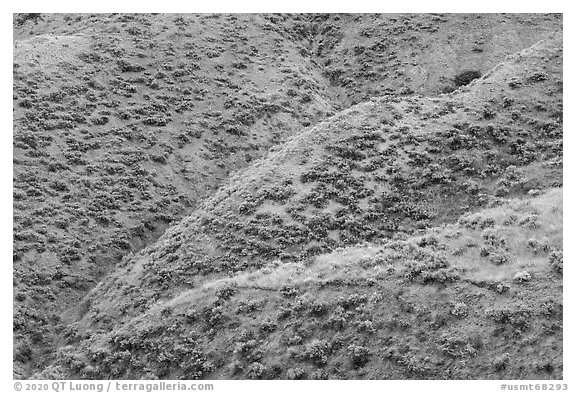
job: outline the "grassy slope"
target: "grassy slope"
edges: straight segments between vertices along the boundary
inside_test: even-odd
[[[246,166],[291,135],[313,125],[356,102],[378,94],[406,94],[410,89],[429,95],[452,85],[451,79],[459,72],[470,68],[486,71],[505,56],[528,46],[562,25],[559,15],[487,15],[470,17],[465,15],[309,15],[101,15],[95,14],[67,15],[53,14],[19,23],[21,16],[15,15],[14,39],[14,342],[15,376],[25,378],[49,362],[65,326],[76,318],[74,307],[121,259],[154,242],[173,223],[194,210],[198,201],[210,195],[236,170]],[[479,51],[476,41],[483,35],[484,40]]]
[[[123,378],[224,378],[437,379],[560,379],[562,375],[562,254],[562,196],[562,189],[554,189],[533,199],[513,200],[504,205],[462,217],[458,223],[424,231],[420,235],[378,245],[340,249],[302,263],[271,263],[261,269],[205,282],[171,299],[157,302],[145,312],[130,318],[120,327],[108,333],[71,328],[67,337],[68,345],[60,350],[57,366],[46,369],[42,377]],[[497,252],[508,260],[495,262],[490,257]],[[78,351],[78,341],[87,347]]]
[[[78,309],[79,322],[70,328],[55,367],[47,369],[44,376],[64,374],[87,377],[186,377],[286,377],[276,365],[285,363],[280,333],[292,327],[305,343],[292,356],[308,377],[336,376],[393,378],[440,377],[469,378],[559,376],[562,362],[557,357],[561,333],[559,318],[561,284],[549,286],[542,283],[555,277],[543,266],[551,249],[561,249],[557,225],[543,228],[545,233],[533,231],[538,215],[560,214],[559,192],[547,194],[556,211],[545,211],[546,202],[528,206],[538,213],[508,223],[526,229],[519,239],[504,229],[502,222],[480,224],[486,229],[496,225],[495,236],[483,232],[485,244],[472,244],[481,232],[469,232],[466,245],[452,232],[447,252],[433,240],[421,242],[423,250],[405,245],[404,237],[417,235],[420,230],[456,220],[463,213],[505,203],[508,197],[526,195],[528,191],[562,185],[562,34],[556,34],[518,54],[466,88],[437,98],[381,98],[355,106],[290,139],[286,144],[234,177],[190,217],[172,228],[155,244],[123,262],[117,271],[97,286]],[[369,334],[363,339],[340,335],[336,342],[314,341],[314,329],[323,330],[322,323],[310,327],[299,312],[308,308],[315,297],[300,290],[301,302],[294,303],[290,289],[246,289],[244,303],[226,302],[233,290],[220,291],[216,301],[203,288],[231,276],[242,284],[244,271],[264,269],[279,286],[290,279],[291,268],[312,279],[305,270],[318,262],[317,255],[360,242],[386,243],[391,236],[400,241],[397,251],[385,264],[400,262],[390,273],[395,279],[389,284],[359,270],[336,278],[359,277],[352,292],[385,284],[381,296],[409,315],[396,317],[376,307],[364,312],[360,293],[350,295],[351,300],[333,298],[348,285],[319,285],[331,311],[344,314],[344,320],[380,315],[376,325],[384,330],[388,348],[401,335],[407,342],[389,349],[382,361],[396,364],[390,371],[377,362],[361,368],[374,347]],[[485,324],[478,337],[472,337],[468,322],[448,327],[441,303],[459,309],[480,298],[470,315]],[[279,304],[265,302],[271,295],[292,305],[275,317],[266,312],[258,313],[259,333],[272,338],[253,342],[251,333],[241,334],[244,344],[231,342],[251,318],[243,315],[259,309],[279,311]],[[422,325],[425,321],[446,331],[431,338],[425,328],[410,335],[391,333]],[[525,238],[547,235],[529,243],[543,254],[533,264],[526,262]],[[499,297],[504,303],[490,306],[495,292],[505,294],[507,281],[515,282],[511,298]],[[532,280],[522,284],[513,278],[520,268],[530,271]],[[232,348],[234,343],[242,347],[236,355],[213,348]],[[438,345],[441,353],[425,358],[431,345]],[[356,328],[371,331],[371,324],[359,319]],[[312,375],[309,362],[327,370]],[[509,337],[520,337],[526,345],[513,346]],[[383,262],[366,262],[367,268],[382,267]],[[258,293],[264,293],[262,306],[253,298]],[[344,353],[350,353],[356,365],[344,360]],[[420,310],[417,300],[433,302]],[[484,356],[497,359],[492,369]],[[190,301],[207,307],[189,308]],[[158,314],[158,324],[147,322]],[[286,312],[295,318],[284,322]],[[326,315],[319,305],[319,316]]]
[[[428,95],[454,89],[453,77],[464,71],[476,70],[484,74],[502,61],[508,55],[519,51],[540,40],[545,34],[556,29],[561,20],[561,15],[473,14],[435,14],[343,15],[334,14],[315,17],[323,23],[314,30],[319,37],[310,50],[319,56],[318,62],[324,67],[324,73],[334,88],[340,88],[343,93],[339,98],[344,101],[354,103],[362,102],[372,97],[388,94],[409,94],[413,92]]]
[[[52,335],[68,323],[62,311],[77,303],[92,286],[125,255],[154,241],[172,222],[192,210],[197,200],[213,191],[235,169],[243,167],[289,135],[332,112],[321,74],[299,54],[299,45],[284,31],[269,31],[267,18],[259,15],[222,16],[132,15],[45,15],[36,25],[32,20],[15,27],[14,60],[14,208],[15,356],[18,377],[38,368],[53,349]]]

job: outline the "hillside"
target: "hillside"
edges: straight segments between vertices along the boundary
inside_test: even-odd
[[[508,55],[521,51],[543,38],[547,34],[558,29],[561,15],[497,14],[363,14],[349,15],[332,14],[316,16],[314,20],[323,22],[313,27],[317,37],[310,50],[318,56],[318,63],[324,68],[323,73],[329,80],[331,86],[341,93],[337,97],[347,103],[356,103],[365,101],[372,97],[384,95],[408,95],[414,93],[432,95],[453,90],[461,84],[457,77],[460,73],[472,70],[484,74],[497,65]]]
[[[100,283],[77,310],[79,319],[67,334],[68,346],[61,347],[55,365],[40,376],[139,378],[145,377],[172,378],[285,378],[293,376],[277,365],[291,363],[300,377],[439,378],[530,378],[560,375],[561,319],[561,280],[551,266],[561,264],[561,191],[553,191],[532,202],[509,202],[509,198],[540,194],[543,189],[561,186],[562,178],[562,40],[557,33],[509,59],[465,88],[437,97],[382,97],[352,107],[289,139],[284,145],[236,175],[186,219],[170,228],[154,245],[123,261],[117,271]],[[390,346],[399,334],[406,344],[389,349],[387,361],[399,363],[391,369],[368,361],[369,353],[382,342],[369,339],[375,333]],[[329,322],[340,314],[338,325],[348,326],[335,344],[321,335]],[[463,308],[470,307],[470,319],[451,327],[445,320],[450,307]],[[301,338],[295,350],[285,353],[286,331]],[[383,308],[362,306],[378,287]],[[443,334],[411,331],[426,320]],[[339,248],[368,242],[373,243],[341,254],[329,254]],[[427,357],[431,345],[448,347],[435,357]],[[469,326],[482,322],[486,328],[473,337]],[[501,359],[503,364],[488,368],[486,359]],[[395,315],[388,307],[413,314],[417,316]],[[545,352],[549,364],[534,364]],[[526,345],[518,346],[510,337],[526,339]],[[347,350],[352,353],[351,365],[342,359]],[[309,312],[319,317],[307,326]],[[362,340],[347,329],[360,329]],[[484,363],[481,374],[471,372]],[[553,311],[543,311],[551,301]],[[476,363],[466,358],[478,354]],[[313,302],[325,300],[317,309]],[[335,353],[335,364],[327,358]]]
[[[15,263],[17,360],[26,363],[40,361],[53,350],[52,329],[63,329],[62,312],[79,301],[91,287],[125,255],[153,242],[170,224],[192,210],[199,198],[208,195],[234,170],[263,155],[269,147],[308,124],[314,123],[333,109],[327,100],[317,72],[301,59],[295,44],[281,36],[264,30],[265,17],[146,15],[46,15],[37,25],[29,21],[16,28],[14,82],[14,158],[14,259]]]
[[[156,301],[108,332],[104,326],[112,322],[94,308],[86,314],[97,329],[85,329],[82,323],[70,327],[66,333],[67,345],[60,350],[56,364],[35,377],[50,378],[78,378],[263,379],[558,379],[562,379],[562,189],[554,189],[533,199],[512,200],[501,206],[461,217],[458,223],[423,231],[416,236],[387,241],[380,245],[348,247],[301,262],[271,262],[261,269],[206,281],[171,298]],[[135,291],[123,287],[122,293],[136,303],[144,299],[132,297]],[[120,306],[103,299],[96,304],[109,310]]]
[[[332,342],[329,349],[315,331],[328,322],[320,311],[317,327],[306,327],[307,319],[297,312],[285,321],[271,313],[299,299],[327,299],[326,311],[340,307],[345,314],[361,304],[335,304],[334,291],[361,296],[379,288],[385,301],[402,287],[416,300],[441,287],[436,298],[427,299],[431,312],[437,312],[444,296],[455,303],[468,303],[461,295],[472,292],[487,299],[474,305],[476,319],[495,294],[473,280],[488,275],[507,284],[519,270],[513,262],[531,255],[521,246],[490,245],[473,264],[501,257],[502,263],[457,267],[457,258],[431,244],[419,253],[412,248],[422,234],[452,234],[446,228],[471,212],[513,211],[524,203],[509,198],[525,198],[562,185],[562,21],[559,15],[101,15],[41,15],[32,19],[16,14],[14,32],[14,372],[16,377],[149,378],[287,378],[293,376],[275,365],[293,361],[295,377],[400,378],[438,378],[445,352],[424,370],[412,372],[402,362],[384,373],[379,362],[349,366]],[[549,321],[540,313],[517,334],[535,340],[542,324],[555,325],[537,349],[546,351],[551,367],[485,369],[481,377],[561,375],[561,324],[561,278],[547,267],[549,256],[562,249],[560,228],[547,216],[561,217],[561,192],[553,191],[530,201],[550,226],[528,229],[512,241],[549,240],[526,267],[534,279],[501,298],[512,310],[528,303],[544,308],[544,299],[556,301]],[[388,282],[375,275],[361,261],[363,256],[389,252],[390,239],[402,243],[395,258],[399,272]],[[311,278],[333,259],[345,258],[352,252],[350,276],[355,284],[323,284]],[[284,359],[286,331],[303,328],[300,345],[332,354],[321,362],[301,356]],[[419,257],[425,264],[434,259],[432,286],[422,282],[419,271],[408,281],[402,259]],[[252,341],[256,322],[270,321],[270,327],[245,354],[230,354],[233,336]],[[474,362],[455,356],[448,378],[474,378]],[[359,344],[347,325],[343,332],[345,345],[381,345],[368,336]],[[501,355],[533,360],[534,356],[496,343]],[[388,319],[390,310],[367,309],[351,316]],[[394,339],[396,333],[381,324],[375,340]],[[559,284],[530,293],[526,288],[549,279]],[[417,359],[434,343],[424,339],[422,349],[409,349]],[[253,274],[267,284],[242,285]],[[477,72],[471,84],[461,78],[465,70]],[[295,270],[303,278],[291,295]],[[456,237],[448,241],[448,250],[462,245]],[[470,320],[454,328],[462,337]],[[260,306],[252,299],[274,296]],[[555,205],[554,213],[545,209],[543,200]],[[136,353],[141,361],[129,360]]]

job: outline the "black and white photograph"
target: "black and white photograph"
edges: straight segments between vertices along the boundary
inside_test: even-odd
[[[384,393],[387,381],[491,381],[483,391],[532,390],[571,390],[565,368],[563,270],[563,13],[551,7],[550,12],[243,12],[12,13],[12,148],[6,136],[6,159],[11,159],[12,189],[12,265],[6,264],[6,302],[12,303],[12,337],[5,342],[12,378],[5,391],[218,391],[218,381],[281,380],[285,389],[297,389],[297,381],[381,381]],[[235,391],[229,383],[219,391]]]

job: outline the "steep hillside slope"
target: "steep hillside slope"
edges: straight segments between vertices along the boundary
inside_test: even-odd
[[[268,184],[255,165],[256,186],[267,189],[261,196],[244,184],[218,211],[208,208],[211,217],[223,216],[198,233],[211,239],[200,252],[210,270],[236,270],[263,262],[247,257],[251,253],[287,259],[300,257],[302,246],[314,253],[340,245],[386,236],[396,231],[443,221],[443,215],[455,217],[468,207],[431,213],[414,203],[420,192],[418,184],[405,192],[414,193],[399,206],[395,195],[380,212],[380,202],[371,202],[387,185],[369,197],[352,187],[374,188],[379,176],[396,176],[396,188],[407,174],[418,176],[420,169],[429,171],[429,182],[443,182],[414,146],[395,157],[396,145],[419,145],[402,127],[421,128],[428,118],[454,111],[454,123],[468,116],[457,101],[395,100],[413,91],[431,96],[454,89],[467,70],[474,78],[505,59],[505,55],[524,49],[562,27],[562,15],[274,15],[68,14],[26,14],[14,16],[14,174],[14,356],[16,377],[26,377],[48,365],[67,325],[76,319],[75,307],[86,294],[123,259],[154,243],[169,226],[196,210],[198,202],[210,196],[236,171],[249,165],[294,134],[304,132],[301,145]],[[495,111],[506,105],[512,122],[507,141],[520,138],[509,162],[495,160],[494,168],[473,176],[488,176],[492,182],[507,165],[540,161],[540,145],[522,135],[523,124],[557,134],[561,106],[547,98],[538,104],[487,104]],[[478,146],[485,158],[468,168],[470,158],[456,152],[467,148],[466,142],[457,141],[459,133],[485,132],[476,128],[466,129],[465,118],[458,134],[452,127],[425,148],[437,157],[445,151],[444,138],[455,138],[449,163],[445,157],[439,165],[458,169],[461,178],[494,158]],[[355,199],[371,218],[352,219],[341,232],[326,228],[332,235],[318,242],[309,230],[325,216],[313,217],[327,200],[333,200],[326,212],[336,218],[326,225],[336,227],[355,210],[341,211],[335,204]],[[370,157],[371,143],[381,143],[382,137],[391,155],[360,160],[338,144],[354,143]],[[259,229],[260,224],[275,233],[275,216],[259,217],[268,208],[289,220],[278,245]],[[355,108],[319,128],[312,127],[353,104],[381,94],[393,97],[385,105],[383,100]],[[315,148],[307,165],[300,167],[301,153],[319,143],[309,136],[317,132],[332,145],[327,152]],[[361,186],[355,165],[361,162],[367,180],[371,169],[387,161],[392,165]],[[362,114],[382,106],[404,120]],[[548,172],[561,173],[561,167],[540,169],[538,163],[527,172],[537,179]],[[344,119],[357,138],[347,142],[337,119]],[[552,84],[548,81],[540,85],[533,81],[517,87],[518,94]],[[342,158],[350,168],[337,166],[342,175],[323,171]],[[287,203],[282,214],[274,204],[257,205],[264,199]],[[512,168],[500,191],[504,193],[517,176]],[[239,204],[230,211],[243,210],[238,218],[226,218],[229,203]],[[494,137],[489,146],[497,146],[500,129],[488,129]],[[510,188],[512,194],[538,184],[529,183]],[[362,127],[378,129],[378,135],[363,136]],[[197,260],[188,273],[206,270]],[[477,203],[475,194],[469,194],[470,206]],[[411,163],[409,171],[402,175],[404,163]],[[460,199],[457,189],[452,189],[452,198]],[[330,184],[340,175],[344,183]],[[284,186],[291,180],[296,191]],[[544,156],[552,147],[543,146]],[[487,180],[487,191],[495,187]],[[497,118],[492,126],[504,124]]]
[[[198,199],[215,189],[234,170],[265,154],[268,148],[333,111],[319,73],[300,56],[297,45],[280,34],[266,30],[266,17],[258,15],[235,16],[215,15],[44,15],[36,24],[31,20],[15,28],[14,57],[14,218],[15,336],[17,364],[33,365],[54,349],[53,332],[66,326],[62,311],[75,304],[121,257],[154,241],[172,221],[191,211]],[[16,375],[25,375],[30,372],[23,370]]]
[[[390,14],[386,15],[360,14],[350,15],[330,14],[315,16],[314,34],[316,38],[310,50],[317,58],[332,86],[341,89],[340,99],[346,102],[356,103],[364,101],[372,97],[387,94],[409,94],[414,92],[428,95],[453,90],[461,83],[456,77],[465,71],[477,71],[482,75],[501,62],[505,56],[519,51],[537,42],[546,34],[557,29],[562,20],[562,14],[481,14]]]
[[[39,376],[46,378],[147,378],[358,379],[562,379],[562,189],[555,189],[533,199],[512,201],[502,206],[462,217],[458,223],[422,232],[419,236],[393,240],[377,246],[345,248],[299,263],[272,262],[261,269],[205,282],[171,299],[159,301],[109,333],[72,326],[65,337],[69,345],[61,349],[56,364]],[[78,342],[85,346],[79,352]]]
[[[240,359],[228,374],[232,354],[218,352],[243,330],[244,316],[229,317],[228,300],[236,290],[223,287],[216,302],[194,311],[189,305],[212,301],[211,293],[203,290],[213,282],[243,282],[254,269],[261,269],[262,280],[291,281],[290,268],[299,270],[306,286],[322,254],[361,242],[381,243],[402,254],[390,257],[392,282],[357,271],[349,274],[363,279],[339,305],[345,321],[358,315],[358,329],[371,333],[374,323],[362,311],[362,289],[385,284],[381,296],[396,307],[390,296],[405,286],[406,298],[399,302],[415,311],[419,299],[433,302],[420,319],[400,320],[383,330],[390,346],[394,340],[393,330],[440,315],[441,300],[460,310],[470,305],[467,296],[483,299],[473,306],[474,321],[486,321],[477,338],[469,337],[466,320],[452,333],[445,322],[438,322],[447,340],[439,343],[424,330],[405,336],[406,344],[391,351],[388,360],[398,364],[388,371],[378,362],[365,370],[367,377],[530,378],[547,372],[556,377],[561,371],[561,360],[555,358],[561,337],[561,282],[557,277],[551,287],[542,283],[551,280],[546,258],[559,265],[561,241],[557,222],[562,200],[557,190],[519,211],[516,219],[465,218],[450,236],[455,238],[438,250],[438,239],[403,240],[423,229],[455,221],[463,214],[507,203],[508,198],[538,194],[543,189],[562,185],[562,37],[560,32],[515,55],[479,79],[453,93],[433,98],[419,96],[376,98],[353,107],[289,139],[283,146],[239,173],[189,217],[169,229],[154,245],[124,259],[114,273],[102,281],[76,310],[78,322],[65,332],[56,363],[39,376],[138,378],[151,377],[287,377],[275,366],[286,361],[280,349],[280,333],[294,326],[298,331],[307,321],[267,319],[259,331],[270,339],[260,343],[247,332],[244,336],[247,364]],[[369,364],[369,334],[363,342],[340,336],[339,343],[303,340],[304,352],[294,354],[295,364],[310,361],[317,366],[332,365],[312,375],[309,368],[291,370],[302,377],[353,376],[356,368]],[[472,283],[484,279],[534,283],[515,287],[511,298],[480,313],[506,285]],[[483,368],[483,374],[473,374],[481,360],[468,359],[486,347],[485,358],[501,355],[494,369]],[[483,229],[483,243],[459,240],[459,228]],[[238,316],[268,306],[246,300],[242,303],[232,302]],[[335,307],[333,290],[318,283],[319,299],[332,299],[326,307]],[[431,345],[440,345],[442,357],[422,358]],[[278,294],[273,287],[274,299],[299,295],[283,285]],[[549,363],[526,365],[537,357],[528,350],[545,353]],[[376,307],[368,310],[385,319],[393,315]],[[511,345],[510,334],[526,339],[525,345]],[[342,363],[345,350],[352,354],[352,368]],[[314,338],[313,327],[303,334],[293,332],[302,339]],[[534,264],[528,263],[526,247],[534,248]],[[334,352],[341,361],[332,364],[327,357]],[[503,228],[507,225],[518,226],[518,235]],[[248,289],[239,299],[249,299],[254,293]],[[400,245],[387,246],[389,239],[398,239]],[[557,207],[551,211],[545,210],[547,201]],[[383,264],[367,262],[367,269]],[[546,228],[537,218],[545,215]],[[298,311],[298,302],[287,300]],[[423,250],[409,246],[416,241]],[[281,305],[271,302],[269,311]],[[513,207],[502,208],[508,215]]]

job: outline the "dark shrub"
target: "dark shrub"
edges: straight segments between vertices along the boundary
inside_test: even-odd
[[[17,18],[16,19],[16,23],[20,26],[21,26],[25,23],[30,20],[35,22],[35,24],[37,24],[39,19],[40,20],[44,20],[41,14],[39,13],[22,13],[24,14],[19,14]]]
[[[479,71],[465,71],[455,76],[454,80],[454,84],[459,87],[467,85],[473,81],[473,80],[481,77],[481,75]]]
[[[365,347],[358,345],[353,344],[348,347],[352,363],[356,367],[361,367],[365,365],[369,360],[371,353],[369,349]]]
[[[552,267],[553,270],[561,275],[563,274],[563,252],[561,251],[552,251],[550,254],[549,258],[549,262]]]

